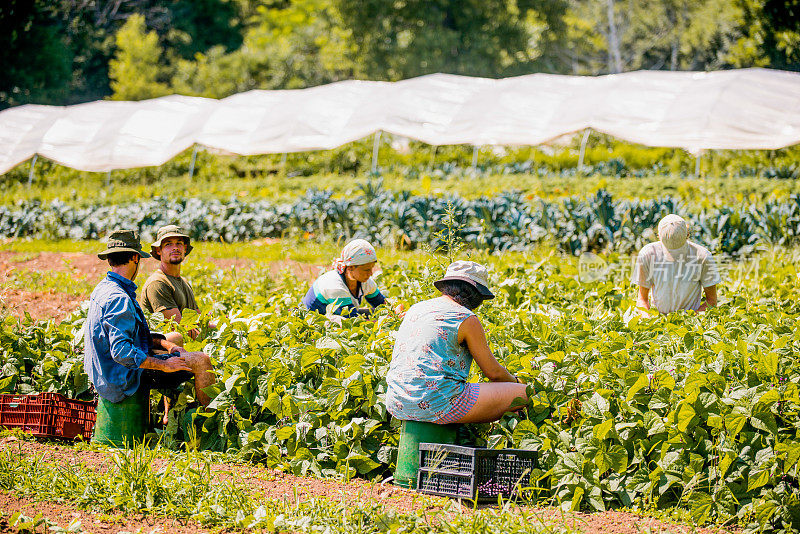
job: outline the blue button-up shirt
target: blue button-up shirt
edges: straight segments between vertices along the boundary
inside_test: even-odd
[[[144,315],[136,299],[135,293],[137,286],[131,280],[110,271],[92,292],[87,318],[84,326],[85,346],[84,367],[98,394],[109,402],[119,402],[134,394],[138,389],[142,372],[141,365],[151,351],[151,335]]]

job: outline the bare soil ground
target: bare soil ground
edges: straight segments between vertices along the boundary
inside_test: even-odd
[[[144,533],[156,532],[166,534],[176,534],[209,532],[213,531],[194,522],[161,517],[148,516],[112,515],[78,509],[67,504],[48,502],[33,502],[29,499],[19,498],[10,493],[0,493],[0,532],[20,532],[19,528],[13,527],[10,522],[13,515],[19,512],[30,518],[34,518],[38,514],[55,525],[65,529],[76,520],[80,521],[81,529],[92,534],[111,534],[139,532]],[[37,532],[47,532],[46,527],[39,526]]]
[[[359,479],[344,481],[300,477],[252,464],[215,464],[212,469],[219,482],[235,481],[266,500],[289,500],[316,498],[350,502],[376,502],[401,512],[423,511],[432,512],[449,506],[449,499],[426,497],[412,491]],[[0,516],[5,520],[0,523],[0,532],[14,532],[8,522],[12,514],[19,511],[32,518],[37,513],[65,528],[76,518],[80,520],[83,528],[91,533],[116,534],[123,532],[149,532],[154,530],[168,534],[205,532],[210,530],[196,523],[149,515],[133,516],[99,514],[90,510],[81,510],[67,503],[37,502],[16,495],[12,492],[0,493]],[[557,508],[529,507],[528,511],[534,512],[547,524],[575,529],[591,534],[690,533],[707,534],[730,531],[676,524],[625,512],[610,512],[589,514],[561,513]],[[36,455],[47,461],[64,464],[82,464],[102,472],[112,468],[111,451],[80,450],[59,443],[22,441],[12,437],[0,442],[0,448],[19,448],[25,454]],[[471,507],[461,506],[462,513],[471,513]],[[161,467],[167,460],[158,460],[155,468]]]
[[[33,319],[54,319],[59,321],[67,316],[89,297],[88,291],[76,295],[58,291],[33,287],[23,289],[16,287],[8,287],[7,282],[22,272],[40,273],[55,272],[67,273],[75,279],[85,281],[91,286],[99,282],[108,270],[108,264],[101,261],[93,254],[44,252],[40,253],[22,254],[10,251],[0,251],[0,302],[11,315],[22,319],[27,311]],[[268,267],[272,276],[278,278],[286,270],[300,280],[312,281],[320,272],[320,267],[291,260],[284,260],[269,263]],[[218,258],[208,257],[202,259],[215,265],[218,269],[243,271],[251,268],[255,265],[252,260],[240,258]],[[153,260],[143,262],[138,280],[143,281],[158,265]]]

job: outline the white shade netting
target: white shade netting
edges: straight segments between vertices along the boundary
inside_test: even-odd
[[[301,90],[250,91],[219,100],[176,95],[137,102],[100,101],[66,107],[27,105],[0,111],[0,174],[37,154],[77,170],[101,172],[116,169],[161,165],[194,144],[231,154],[250,155],[331,149],[381,131],[437,145],[537,145],[587,128],[625,140],[650,146],[677,147],[695,153],[707,149],[776,149],[800,143],[800,74],[764,69],[746,69],[703,73],[690,72],[643,71],[595,77],[537,74],[497,80],[440,74],[396,82],[347,81]]]

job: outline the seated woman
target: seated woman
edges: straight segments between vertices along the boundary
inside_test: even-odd
[[[332,304],[336,315],[367,314],[371,313],[371,309],[359,307],[363,297],[374,308],[384,303],[385,299],[371,276],[377,262],[376,252],[373,246],[363,239],[356,239],[347,244],[333,264],[334,269],[323,274],[314,282],[302,301],[308,309],[324,314],[328,306]]]
[[[509,410],[515,398],[527,399],[526,388],[495,359],[488,345],[482,324],[473,312],[484,300],[495,298],[487,286],[487,269],[480,264],[469,261],[456,261],[449,266],[444,277],[434,284],[443,296],[414,304],[407,312],[398,332],[387,379],[388,389],[386,397],[387,410],[398,419],[431,422],[440,424],[489,422],[497,420]],[[490,382],[486,383],[467,383],[473,358]]]

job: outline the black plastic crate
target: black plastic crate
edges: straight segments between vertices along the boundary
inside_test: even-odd
[[[494,449],[476,448],[445,444],[427,443],[420,443],[420,468],[417,481],[417,490],[424,493],[478,501],[496,501],[498,497],[509,498],[519,496],[521,490],[531,486],[530,477],[533,469],[538,467],[538,457],[536,451],[509,449]]]

